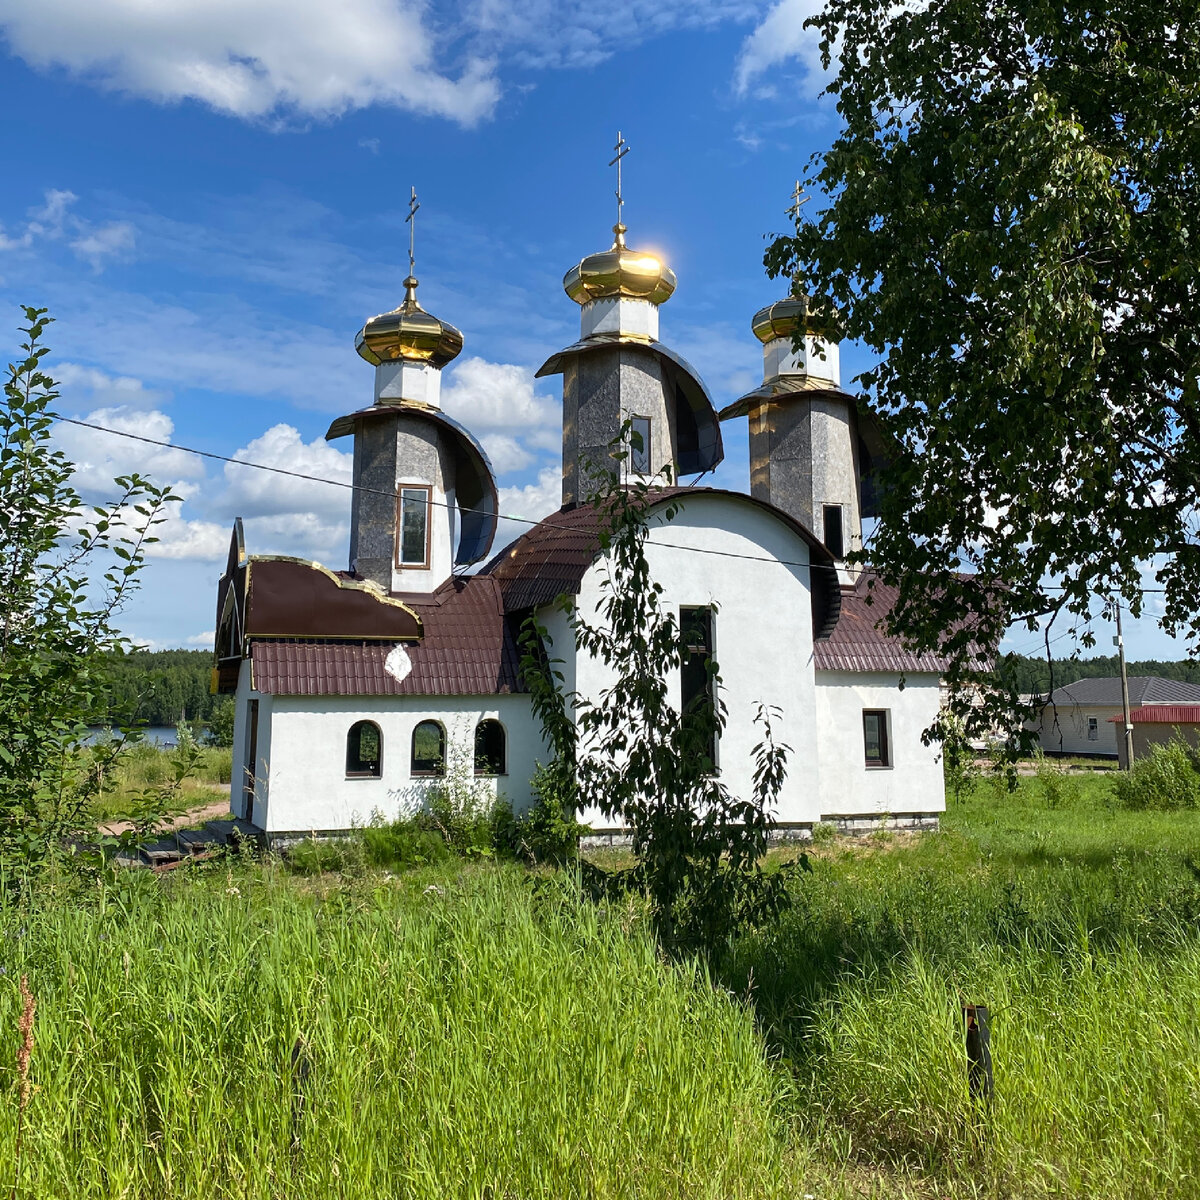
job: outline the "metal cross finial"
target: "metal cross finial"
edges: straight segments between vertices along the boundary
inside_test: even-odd
[[[404,221],[410,224],[409,267],[409,273],[410,277],[414,275],[415,260],[414,256],[415,220],[415,215],[420,206],[414,186],[412,188],[408,215]]]
[[[791,196],[793,203],[785,213],[794,220],[792,221],[798,222],[800,218],[802,206],[807,203],[810,198],[803,191],[800,181],[796,179],[794,191]]]
[[[622,170],[621,163],[623,158],[629,151],[629,147],[620,131],[618,131],[618,142],[614,145],[615,157],[609,162],[609,166],[615,165],[617,169],[617,186],[615,194],[617,201],[617,225],[622,226],[623,197],[622,192]]]

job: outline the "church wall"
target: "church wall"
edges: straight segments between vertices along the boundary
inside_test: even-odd
[[[932,674],[907,674],[903,691],[899,688],[900,674],[833,671],[816,672],[816,706],[822,785],[821,817],[869,814],[935,813],[945,811],[944,784],[940,747],[922,745],[921,734],[935,719],[940,707],[939,676]],[[889,767],[866,767],[862,710],[885,710],[888,714]]]
[[[673,522],[660,522],[652,529],[646,550],[654,576],[664,587],[662,601],[678,616],[679,606],[715,605],[714,650],[722,678],[721,694],[729,715],[719,748],[719,767],[723,781],[734,795],[749,796],[753,792],[754,749],[763,735],[753,718],[759,703],[779,706],[783,717],[773,730],[775,738],[792,746],[787,777],[774,818],[782,823],[811,823],[821,814],[816,728],[807,545],[770,514],[730,497],[699,494],[681,498],[682,509]],[[594,698],[611,679],[611,671],[587,658],[575,662],[574,682],[581,693]],[[602,594],[599,586],[605,566],[600,561],[585,575],[578,601],[582,614],[594,619]],[[569,659],[570,632],[563,617],[549,621],[553,656]],[[611,827],[596,811],[581,818],[597,830]],[[751,560],[694,552],[690,547],[751,556]],[[673,681],[678,704],[679,679]]]
[[[270,801],[264,818],[255,821],[269,833],[345,830],[368,822],[376,810],[389,820],[420,810],[430,787],[440,781],[411,774],[411,734],[418,723],[429,718],[440,722],[446,732],[448,773],[493,795],[501,792],[519,813],[532,801],[530,784],[537,761],[548,759],[526,695],[451,697],[275,697],[272,709]],[[346,778],[346,737],[351,726],[362,719],[377,723],[383,738],[382,769],[380,778]],[[473,776],[474,729],[485,716],[500,720],[507,733],[507,773],[499,778]]]

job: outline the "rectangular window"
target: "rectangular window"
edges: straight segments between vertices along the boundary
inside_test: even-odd
[[[245,753],[243,787],[243,819],[253,822],[253,807],[256,789],[257,749],[259,714],[259,699],[249,699],[247,707],[247,715],[245,737]]]
[[[840,560],[845,557],[845,551],[843,529],[843,514],[841,505],[824,505],[823,513],[824,544],[834,558]]]
[[[868,768],[885,768],[891,766],[888,732],[888,710],[863,710],[863,723],[865,758],[865,763]]]
[[[630,468],[633,473],[645,475],[652,473],[651,460],[651,418],[642,416],[632,416],[630,428]]]
[[[689,746],[695,746],[695,752],[709,758],[711,771],[717,767],[718,733],[716,714],[715,664],[713,660],[713,609],[709,607],[685,607],[680,607],[680,627],[683,649],[681,672],[681,717]]]
[[[1090,716],[1087,720],[1087,741],[1098,741],[1098,719]]]
[[[429,504],[431,497],[431,488],[427,486],[405,486],[400,489],[398,504],[397,566],[429,567]]]

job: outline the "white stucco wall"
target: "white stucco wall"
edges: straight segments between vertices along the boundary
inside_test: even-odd
[[[1111,723],[1111,718],[1121,715],[1120,706],[1091,706],[1059,705],[1055,707],[1047,705],[1043,710],[1036,728],[1041,748],[1048,752],[1069,754],[1118,755],[1118,732],[1120,725]],[[1088,717],[1097,721],[1097,739],[1093,741],[1088,739]]]
[[[389,820],[418,810],[433,779],[411,775],[411,738],[416,725],[427,718],[441,722],[446,732],[448,769],[458,769],[472,786],[503,794],[518,812],[532,802],[530,784],[537,761],[548,757],[531,716],[527,695],[471,697],[273,697],[270,715],[270,795],[264,811],[256,807],[255,823],[270,833],[340,830],[367,823],[376,811]],[[346,778],[346,737],[351,726],[362,719],[377,723],[383,738],[382,771],[380,778]],[[473,777],[474,730],[478,721],[489,717],[501,721],[507,733],[507,774],[497,777]]]
[[[820,671],[816,673],[816,713],[822,789],[821,816],[942,812],[945,807],[944,777],[939,746],[921,744],[921,732],[933,722],[939,710],[939,677],[931,674],[909,674],[901,691],[898,674]],[[864,709],[888,710],[891,767],[866,767],[862,713]]]
[[[678,617],[680,606],[714,606],[714,652],[721,674],[720,696],[727,707],[727,723],[718,748],[721,779],[735,796],[751,795],[755,748],[763,734],[753,717],[760,702],[783,710],[773,736],[792,747],[787,776],[773,818],[785,824],[817,821],[821,811],[808,576],[808,546],[787,525],[761,508],[732,497],[699,493],[680,498],[681,510],[670,523],[655,515],[646,551],[654,578],[663,586],[662,602]],[[568,625],[560,614],[545,611],[540,615],[552,639],[551,654],[566,660],[564,688],[595,699],[611,680],[613,672],[588,657],[573,663]],[[603,595],[600,584],[607,567],[601,559],[585,574],[578,600],[580,614],[594,622]],[[612,827],[598,812],[585,812],[582,819],[596,830]],[[722,552],[718,554],[694,553],[694,548]],[[679,676],[673,681],[678,702]]]

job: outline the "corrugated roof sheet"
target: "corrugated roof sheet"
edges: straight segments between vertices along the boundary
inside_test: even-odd
[[[450,579],[431,596],[401,596],[421,617],[424,635],[420,643],[405,643],[400,649],[412,667],[403,679],[398,679],[384,667],[395,646],[389,643],[371,642],[268,639],[254,640],[251,649],[255,688],[269,694],[310,696],[323,695],[488,695],[519,691],[519,656],[510,623],[504,616],[499,585],[487,576]]]
[[[1159,724],[1176,725],[1200,723],[1200,705],[1151,704],[1143,707],[1132,709],[1130,715],[1131,722],[1135,724]],[[1123,723],[1123,715],[1118,715],[1108,719],[1110,723]]]
[[[886,635],[879,627],[897,601],[898,589],[886,585],[869,572],[863,572],[857,579],[853,590],[842,590],[840,617],[828,639],[814,643],[814,659],[817,670],[836,670],[857,672],[941,673],[947,666],[943,656],[928,652],[918,654],[907,650],[899,640]]]
[[[1120,679],[1115,676],[1082,679],[1054,690],[1048,702],[1060,707],[1079,706],[1120,706],[1122,702]],[[1128,679],[1131,705],[1156,704],[1200,704],[1200,685],[1151,676],[1147,677],[1135,676]]]

